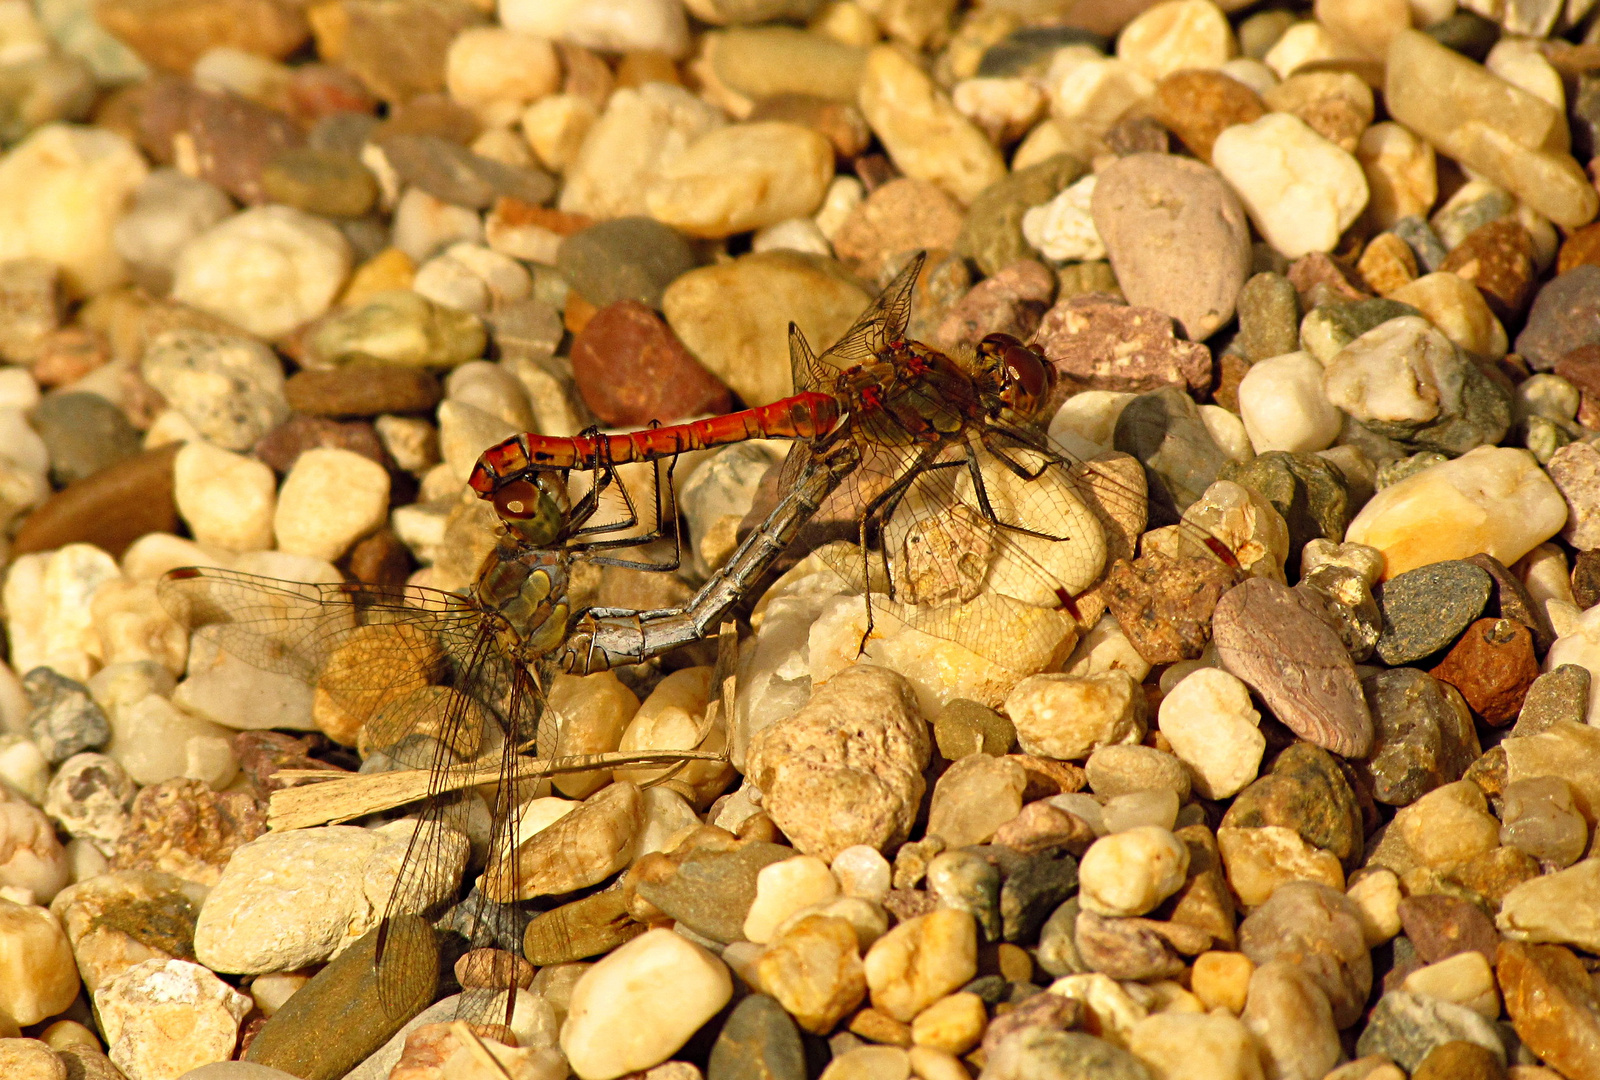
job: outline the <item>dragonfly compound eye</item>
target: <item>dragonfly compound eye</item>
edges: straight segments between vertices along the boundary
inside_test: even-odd
[[[994,333],[983,338],[979,346],[980,354],[998,363],[1003,373],[1004,390],[1002,395],[1007,404],[1021,412],[1031,412],[1048,391],[1049,367],[1042,356],[1008,334]]]

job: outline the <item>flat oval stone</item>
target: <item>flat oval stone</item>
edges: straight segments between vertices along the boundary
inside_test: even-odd
[[[89,542],[118,558],[133,541],[150,532],[176,532],[179,522],[173,490],[173,461],[182,444],[176,443],[150,450],[106,468],[57,492],[25,519],[12,544],[13,555],[52,550],[72,543]]]
[[[1376,645],[1377,656],[1390,666],[1410,664],[1448,648],[1484,610],[1493,588],[1493,581],[1485,570],[1464,560],[1447,560],[1415,568],[1380,584],[1373,594],[1384,617],[1384,627]]]
[[[407,366],[356,361],[332,370],[301,370],[286,381],[285,394],[292,408],[299,412],[320,416],[351,416],[368,417],[388,413],[424,412],[436,406],[443,395],[438,379],[430,372]]]
[[[600,308],[575,337],[571,349],[573,376],[582,398],[602,423],[622,427],[637,427],[653,421],[668,423],[689,415],[726,412],[731,406],[730,392],[695,357],[660,316],[639,300],[624,299]]]
[[[259,1029],[243,1060],[283,1070],[306,1080],[337,1080],[382,1045],[412,1017],[431,1004],[438,977],[437,942],[432,928],[418,916],[403,916],[391,922],[385,949],[405,949],[406,964],[385,962],[381,976],[376,966],[378,928],[374,928],[334,959],[298,991]]]
[[[1303,738],[1345,757],[1362,757],[1372,741],[1372,723],[1352,661],[1336,633],[1285,585],[1265,578],[1253,578],[1227,592],[1218,603],[1212,622],[1218,657],[1224,667],[1258,692],[1280,721]]]

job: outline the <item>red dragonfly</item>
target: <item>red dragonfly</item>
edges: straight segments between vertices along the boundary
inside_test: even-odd
[[[778,554],[811,512],[851,523],[859,545],[854,551],[830,544],[818,554],[869,599],[863,647],[872,629],[872,606],[886,604],[900,620],[1011,667],[1049,653],[1048,631],[1017,606],[1056,609],[1078,620],[1077,598],[1097,582],[1107,560],[1107,519],[1144,521],[1146,493],[1081,463],[1049,439],[1040,414],[1053,389],[1053,367],[1010,334],[990,334],[969,357],[954,357],[906,337],[913,288],[925,259],[920,253],[907,264],[839,342],[817,357],[793,323],[789,330],[795,394],[770,404],[699,421],[624,434],[548,437],[530,433],[508,439],[484,452],[468,483],[480,496],[501,503],[504,487],[532,469],[565,468],[586,460],[638,462],[760,437],[799,439],[784,467],[781,506],[691,603],[688,621],[671,612],[646,613],[643,628],[628,634],[606,619],[627,619],[630,613],[594,610],[570,640],[562,662],[572,671],[611,663],[602,653],[635,654],[642,644],[670,631],[687,640],[709,628]],[[1197,538],[1230,565],[1235,563],[1224,545],[1210,536]],[[974,610],[966,604],[987,591],[996,601]]]

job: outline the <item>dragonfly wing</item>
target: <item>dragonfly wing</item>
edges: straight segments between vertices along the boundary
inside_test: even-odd
[[[917,252],[858,318],[848,331],[822,354],[817,366],[830,376],[840,369],[872,361],[889,344],[903,339],[910,321],[913,289],[926,260],[926,252]],[[816,389],[825,391],[830,388],[825,378],[823,383],[801,387],[797,382],[797,389]]]

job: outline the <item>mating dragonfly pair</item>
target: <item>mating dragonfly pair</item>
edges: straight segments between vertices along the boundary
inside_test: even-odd
[[[484,900],[502,905],[522,900],[516,851],[519,792],[540,721],[543,675],[558,670],[582,674],[656,657],[714,633],[816,516],[848,522],[856,544],[829,544],[818,554],[866,599],[865,649],[875,609],[1002,664],[1031,646],[1016,639],[1037,624],[1017,614],[1043,608],[1077,620],[1076,598],[1098,581],[1108,556],[1104,502],[1118,481],[1088,482],[1084,466],[1045,435],[1053,372],[1045,359],[1009,335],[990,334],[970,356],[955,358],[905,336],[922,255],[912,259],[839,342],[818,357],[790,325],[795,394],[776,403],[695,422],[618,435],[516,436],[484,452],[468,483],[492,503],[504,529],[467,596],[421,588],[279,582],[225,570],[189,568],[172,571],[159,587],[164,604],[187,625],[253,665],[298,676],[363,726],[363,749],[380,750],[427,781],[395,789],[423,801],[418,827],[384,918],[395,931],[379,950],[379,986],[400,987],[433,946],[426,922],[405,918],[456,900],[463,856],[451,833],[463,826],[472,781],[493,787],[495,835],[479,889]],[[684,607],[665,611],[569,610],[567,588],[575,560],[666,572],[678,565],[627,556],[660,538],[675,519],[670,470],[680,454],[755,438],[794,440],[773,510]],[[630,491],[617,469],[643,461],[668,463],[650,471],[649,493]],[[1130,486],[1113,495],[1144,516],[1145,493]],[[569,498],[568,478],[587,471],[593,481],[581,499]],[[475,775],[462,766],[490,759]]]

